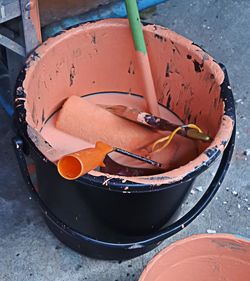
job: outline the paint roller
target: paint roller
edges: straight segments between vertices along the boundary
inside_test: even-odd
[[[113,147],[118,147],[125,150],[135,152],[136,150],[151,144],[163,136],[160,133],[115,115],[108,111],[84,99],[77,96],[72,96],[67,99],[59,113],[56,123],[57,128],[69,134],[82,139],[90,143],[95,144],[98,140],[108,144]]]
[[[122,153],[122,149],[126,150],[123,154],[128,156],[130,150],[138,155],[132,154],[132,158],[143,161],[146,163],[157,166],[154,162],[148,162],[148,158],[143,159],[141,155],[146,156],[150,155],[150,158],[155,160],[155,163],[162,162],[160,155],[153,152],[152,145],[162,139],[163,135],[158,132],[146,127],[122,118],[95,104],[89,102],[85,99],[77,96],[71,96],[64,104],[58,115],[56,122],[56,127],[61,130],[69,134],[77,137],[94,144],[98,141],[102,141],[104,143],[108,143],[107,151],[98,147],[98,151],[91,149],[83,150],[82,157],[86,157],[81,162],[87,161],[87,164],[79,164],[77,160],[79,155],[70,155],[73,157],[67,157],[68,165],[75,164],[74,169],[78,170],[76,176],[91,170],[99,166],[102,167],[103,160],[108,153],[115,151]],[[164,166],[161,167],[161,171],[170,169],[174,163],[173,164],[174,151],[179,150],[178,146],[174,148],[172,145],[172,149],[162,152],[167,155],[166,161],[164,160]],[[142,170],[146,168],[146,166],[141,165]],[[74,176],[69,176],[69,178],[74,178]],[[99,153],[102,151],[101,155],[95,153]],[[111,171],[110,169],[106,169],[106,171]],[[153,171],[145,171],[150,173]],[[157,149],[159,148],[157,144]]]

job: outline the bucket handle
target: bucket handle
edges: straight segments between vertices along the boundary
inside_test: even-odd
[[[158,231],[143,237],[143,241],[138,238],[138,242],[126,243],[114,243],[97,240],[89,236],[78,233],[74,229],[67,227],[56,217],[53,214],[46,206],[37,193],[31,180],[26,161],[24,151],[24,144],[21,137],[17,136],[12,139],[18,162],[24,179],[31,194],[32,198],[38,202],[45,216],[54,224],[60,227],[62,232],[66,232],[66,234],[86,240],[90,243],[97,244],[108,247],[117,248],[123,248],[132,249],[146,247],[154,243],[159,243],[180,231],[192,222],[204,209],[207,206],[218,190],[225,176],[230,164],[234,148],[235,143],[236,125],[234,128],[231,138],[222,156],[222,158],[216,173],[212,181],[203,196],[189,212],[172,224]]]

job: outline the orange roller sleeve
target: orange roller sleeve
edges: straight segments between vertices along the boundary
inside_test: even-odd
[[[64,104],[59,114],[56,124],[57,128],[67,133],[80,138],[91,143],[95,143],[98,141],[102,141],[114,147],[118,147],[126,150],[131,151],[152,143],[154,140],[159,139],[162,135],[147,128],[127,120],[119,117],[96,105],[87,101],[83,98],[76,96],[71,96]]]

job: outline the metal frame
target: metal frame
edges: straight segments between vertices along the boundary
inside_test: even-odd
[[[20,71],[24,63],[25,59],[42,41],[40,22],[38,3],[38,0],[0,0],[0,44],[6,48],[6,70],[4,71],[4,66],[1,67],[0,80],[0,84],[2,83],[0,90],[0,104],[10,116],[13,114],[12,99],[15,88],[15,82]],[[22,17],[19,24],[18,22],[18,34],[17,34],[11,30],[13,24],[12,20],[18,18]],[[10,89],[6,92],[6,85],[2,85],[6,82],[6,74],[9,79],[8,87]]]
[[[21,15],[20,5],[18,0],[1,0],[0,3],[0,23],[2,23],[8,21]]]
[[[16,42],[15,38],[11,38],[6,34],[14,34],[7,28],[0,25],[0,44],[4,46],[10,50],[24,57],[25,57],[35,48],[42,42],[40,22],[38,3],[38,0],[2,0],[0,3],[0,24],[5,23],[7,26],[9,21],[22,15],[23,36],[24,42],[23,46],[19,43]]]
[[[18,0],[20,1],[20,5],[22,17],[23,27],[25,45],[25,49],[26,55],[33,51],[38,45],[42,43],[41,29],[40,20],[39,9],[38,4],[38,0]]]

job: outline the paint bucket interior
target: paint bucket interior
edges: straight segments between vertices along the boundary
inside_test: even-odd
[[[196,154],[186,157],[184,162],[179,161],[175,169],[159,174],[149,176],[131,177],[110,175],[97,171],[92,171],[76,181],[68,181],[59,176],[54,162],[49,160],[57,158],[53,145],[41,135],[43,130],[59,110],[68,97],[75,95],[85,98],[98,97],[98,102],[106,102],[105,94],[123,99],[142,100],[144,93],[144,87],[138,65],[128,21],[120,19],[112,19],[85,24],[71,29],[43,43],[30,57],[19,79],[16,95],[16,124],[35,163],[38,183],[38,196],[52,213],[64,224],[83,234],[100,239],[106,239],[111,243],[115,241],[126,242],[138,235],[146,235],[159,229],[174,218],[196,177],[205,170],[222,154],[230,139],[234,125],[233,101],[225,97],[229,88],[228,80],[225,83],[225,74],[221,67],[206,52],[189,40],[165,28],[154,25],[144,25],[144,32],[159,104],[163,112],[169,110],[181,123],[195,123],[214,139],[211,144],[206,144],[199,142],[195,143]],[[77,250],[78,240],[73,243],[74,237],[63,238],[61,230],[56,235],[62,240]],[[145,248],[136,253],[146,252]],[[62,146],[67,149],[67,143]],[[170,158],[175,158],[174,153]],[[109,98],[109,103],[113,100]]]
[[[31,138],[37,139],[37,135],[33,136],[32,131],[43,136],[46,143],[51,145],[49,149],[44,146],[44,142],[36,144],[49,160],[57,160],[64,155],[84,148],[84,144],[72,138],[68,138],[56,131],[51,131],[47,134],[46,128],[52,116],[57,112],[68,97],[75,95],[92,100],[96,103],[117,104],[124,104],[138,108],[142,104],[142,100],[137,96],[144,97],[144,87],[140,69],[137,62],[131,35],[126,21],[116,21],[93,24],[87,24],[82,28],[73,29],[59,38],[51,39],[39,48],[39,54],[30,59],[29,66],[24,85],[27,96],[26,107],[26,120],[29,126]],[[200,128],[214,139],[224,123],[232,129],[231,120],[222,120],[224,112],[224,105],[220,95],[221,91],[220,86],[224,79],[224,74],[219,65],[197,46],[191,44],[185,39],[165,29],[151,25],[145,27],[145,33],[153,76],[155,82],[157,98],[163,115],[168,110],[174,113],[171,117],[174,122],[192,123],[197,124]],[[157,157],[162,161],[166,160],[172,170],[189,163],[208,148],[209,144],[200,142],[194,142],[177,136],[172,144]],[[89,122],[93,126],[100,126],[101,120],[100,115],[100,122]],[[75,123],[84,121],[84,112],[79,118]],[[107,126],[106,130],[110,130],[110,134],[119,134]],[[226,142],[231,130],[224,137]],[[185,172],[179,169],[179,176]],[[218,146],[217,142],[213,142],[213,147]]]
[[[202,235],[192,236],[186,239],[176,242],[163,250],[155,256],[145,269],[140,278],[139,281],[149,281],[154,280],[161,281],[165,280],[172,281],[198,281],[202,280],[211,281],[220,280],[241,281],[245,281],[249,280],[250,272],[250,244],[249,240],[231,235],[223,234],[219,234],[217,235]]]

